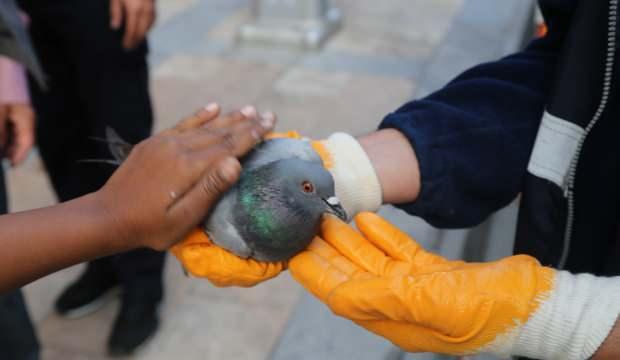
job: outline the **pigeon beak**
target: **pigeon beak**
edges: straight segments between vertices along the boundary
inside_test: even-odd
[[[322,200],[327,204],[327,212],[336,216],[345,222],[348,221],[348,216],[346,212],[342,206],[338,198],[334,196]]]

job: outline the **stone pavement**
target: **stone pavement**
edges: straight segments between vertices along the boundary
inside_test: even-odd
[[[384,115],[413,97],[432,90],[463,69],[477,62],[496,58],[518,45],[514,33],[524,18],[529,1],[512,0],[499,3],[489,0],[339,0],[333,2],[342,9],[345,17],[343,29],[319,52],[301,52],[283,48],[234,45],[235,29],[248,18],[248,0],[158,0],[159,14],[157,26],[151,33],[152,86],[158,129],[170,126],[183,116],[211,101],[217,101],[227,109],[253,103],[263,110],[274,110],[279,116],[279,130],[295,129],[315,139],[335,131],[362,133],[372,130]],[[185,278],[175,259],[169,258],[165,278],[167,293],[162,309],[162,331],[134,358],[139,359],[362,359],[403,358],[402,354],[387,342],[362,331],[343,320],[337,319],[303,292],[287,274],[251,289],[217,289],[205,281]],[[59,291],[82,270],[77,266],[49,276],[26,287],[26,296],[44,348],[44,360],[105,359],[106,338],[118,307],[117,301],[90,317],[72,321],[61,319],[53,313],[51,306]],[[35,153],[23,167],[11,171],[8,178],[13,212],[55,203],[39,159]],[[417,220],[406,219],[396,210],[387,207],[383,212],[413,233],[432,249],[457,256],[461,256],[464,246],[463,233],[440,233]],[[444,242],[447,237],[458,237],[460,241]]]

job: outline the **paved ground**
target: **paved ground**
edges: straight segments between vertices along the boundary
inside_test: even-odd
[[[372,130],[385,114],[414,96],[428,91],[467,65],[502,55],[507,45],[497,39],[511,31],[511,14],[518,1],[509,1],[499,13],[489,13],[490,1],[446,0],[344,0],[334,1],[345,13],[345,26],[319,53],[303,53],[285,49],[238,46],[234,43],[235,29],[248,18],[248,2],[241,0],[159,0],[159,23],[151,34],[152,90],[156,111],[158,129],[170,126],[182,116],[211,101],[217,101],[226,107],[257,104],[262,110],[275,110],[280,117],[279,130],[295,129],[311,137],[320,137],[335,131],[362,133]],[[401,357],[389,344],[356,330],[345,322],[330,323],[332,317],[305,296],[297,308],[303,292],[287,275],[251,289],[216,289],[205,281],[185,278],[175,260],[170,257],[166,270],[167,296],[162,308],[162,330],[138,355],[136,359],[224,359],[309,358],[308,348],[319,348],[323,358],[358,358],[360,350],[355,343],[372,344],[378,353],[365,353],[366,358]],[[116,302],[91,317],[73,321],[63,320],[52,313],[51,304],[61,289],[81,271],[79,266],[55,274],[26,287],[27,298],[44,347],[44,360],[104,359],[105,341],[118,306]],[[9,180],[12,209],[16,211],[52,204],[54,200],[36,153],[25,166],[10,173]],[[339,343],[331,328],[350,337]],[[385,209],[394,218],[398,217],[395,210]],[[320,338],[321,328],[331,324]],[[320,336],[308,335],[309,329]],[[429,239],[438,237],[416,234]],[[469,36],[460,32],[469,29]]]

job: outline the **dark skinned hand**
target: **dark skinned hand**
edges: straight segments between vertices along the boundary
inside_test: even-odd
[[[119,233],[109,237],[119,239],[131,247],[148,247],[158,250],[165,250],[186,236],[207,214],[210,208],[225,191],[238,179],[241,169],[238,158],[253,148],[274,125],[274,119],[270,117],[266,119],[258,116],[252,107],[220,116],[218,106],[211,105],[186,118],[176,126],[144,141],[135,146],[127,159],[98,193],[99,200],[108,214],[118,226],[113,226]]]

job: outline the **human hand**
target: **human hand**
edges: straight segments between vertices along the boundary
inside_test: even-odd
[[[155,21],[156,15],[155,5],[153,0],[110,0],[110,27],[117,31],[125,20],[125,32],[123,38],[123,47],[127,49],[132,49],[145,39],[147,33]]]
[[[176,126],[144,141],[135,146],[127,158],[96,196],[104,211],[110,218],[112,238],[126,244],[127,248],[148,247],[158,250],[165,250],[183,238],[205,218],[210,208],[217,200],[220,194],[227,190],[238,178],[241,168],[237,158],[249,151],[274,125],[272,121],[245,116],[239,111],[220,116],[218,106],[209,106],[182,121]]]
[[[208,279],[213,284],[220,287],[236,286],[243,287],[249,287],[272,278],[276,276],[286,268],[285,262],[262,262],[251,259],[244,259],[214,244],[205,233],[203,229],[196,229],[181,242],[170,249],[182,265],[185,270],[195,276]],[[275,114],[267,113],[258,116],[254,107],[246,107],[240,111],[249,117],[258,117],[260,121],[275,122]],[[216,127],[223,126],[217,121],[211,121],[207,126]]]
[[[11,104],[0,107],[0,143],[3,144],[4,154],[10,161],[12,166],[16,166],[22,163],[26,158],[34,144],[35,120],[34,112],[31,106],[27,104]]]
[[[501,356],[514,355],[551,359],[584,359],[591,355],[604,338],[615,320],[619,309],[618,288],[619,281],[585,275],[574,275],[541,266],[535,259],[524,255],[510,257],[491,263],[467,263],[460,261],[450,261],[426,251],[407,235],[375,214],[361,213],[355,220],[360,232],[332,217],[326,218],[322,227],[322,239],[315,239],[308,249],[288,262],[291,274],[307,289],[329,306],[332,311],[383,337],[410,352],[433,352],[462,355],[489,351]],[[589,335],[576,330],[579,325],[592,331]],[[606,294],[602,303],[596,303],[601,294]]]
[[[336,196],[340,201],[345,211],[351,219],[358,213],[365,211],[377,211],[382,203],[382,189],[376,172],[367,154],[357,140],[349,134],[341,133],[335,133],[323,140],[312,140],[311,145],[321,158],[325,167],[331,174],[334,180]],[[267,135],[267,139],[278,138],[287,138],[303,140],[308,140],[295,131],[290,131],[285,133],[272,133]]]

